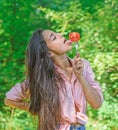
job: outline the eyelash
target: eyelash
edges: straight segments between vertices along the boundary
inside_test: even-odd
[[[55,37],[52,39],[55,40],[57,38]]]

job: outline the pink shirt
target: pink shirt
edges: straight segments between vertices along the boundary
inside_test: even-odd
[[[86,110],[86,106],[87,102],[81,85],[79,81],[73,72],[72,76],[71,81],[68,81],[64,75],[62,71],[59,67],[56,66],[57,71],[59,72],[61,76],[64,80],[66,88],[67,94],[65,97],[63,93],[62,94],[62,90],[59,90],[60,99],[61,103],[61,107],[62,111],[61,116],[61,124],[59,130],[69,130],[70,128],[70,124],[73,123],[77,123],[77,122],[82,124],[82,121],[80,120],[81,116],[81,114],[86,117],[85,118],[87,121]],[[24,83],[19,83],[14,86],[10,91],[6,93],[6,97],[11,100],[18,101],[29,98],[29,89],[26,81],[22,82]],[[92,87],[98,91],[101,101],[103,101],[103,98],[101,89],[98,82],[97,83],[94,79],[95,76],[92,70],[88,61],[84,59],[83,60],[84,66],[83,75],[84,75],[88,82]],[[70,63],[71,62],[73,61],[69,59]],[[84,122],[83,124],[85,124]]]

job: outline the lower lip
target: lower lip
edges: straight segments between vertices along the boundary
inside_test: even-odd
[[[70,41],[66,41],[65,44],[70,45],[73,43]]]
[[[72,43],[71,42],[67,42],[67,45],[71,45]]]

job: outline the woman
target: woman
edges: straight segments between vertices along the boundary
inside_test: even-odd
[[[60,33],[56,33],[50,30],[38,30],[33,33],[29,43],[26,53],[27,77],[25,82],[16,84],[6,95],[5,104],[12,107],[21,109],[26,110],[34,114],[37,114],[39,118],[38,130],[74,130],[72,129],[79,130],[85,130],[85,125],[88,119],[86,113],[86,103],[88,102],[92,107],[96,109],[100,107],[102,103],[103,99],[102,93],[100,88],[99,83],[94,80],[94,74],[92,70],[88,61],[80,58],[79,54],[73,59],[71,59],[66,56],[66,52],[72,49],[71,41],[65,39]],[[24,99],[30,98],[30,103],[24,102]]]

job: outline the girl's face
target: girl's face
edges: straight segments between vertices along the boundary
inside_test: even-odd
[[[47,46],[49,50],[56,54],[63,54],[72,49],[71,43],[70,40],[66,40],[62,35],[62,34],[54,32],[49,30],[45,30],[44,32],[43,30],[43,34],[42,32],[45,41],[46,41]]]

